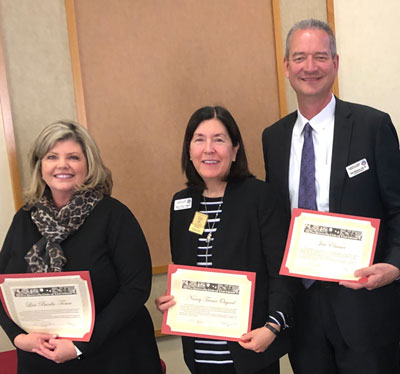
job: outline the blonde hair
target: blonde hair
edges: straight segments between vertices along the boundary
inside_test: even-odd
[[[31,150],[29,163],[31,176],[31,182],[25,192],[25,202],[27,207],[34,205],[43,195],[47,186],[42,177],[41,166],[42,160],[58,141],[72,140],[80,144],[87,163],[87,167],[88,173],[82,185],[75,186],[77,191],[98,188],[106,195],[111,195],[112,188],[113,184],[110,170],[103,164],[98,147],[86,129],[82,126],[72,121],[66,121],[62,120],[46,126],[40,133],[36,139]]]

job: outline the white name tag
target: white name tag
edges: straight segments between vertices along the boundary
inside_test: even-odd
[[[369,168],[367,160],[365,158],[361,160],[346,167],[346,170],[348,174],[349,178],[351,178],[355,176],[368,170],[369,170]]]
[[[186,198],[184,199],[175,200],[174,203],[174,210],[176,211],[180,210],[189,209],[192,207],[192,198]]]

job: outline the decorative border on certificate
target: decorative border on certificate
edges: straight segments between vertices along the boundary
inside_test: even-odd
[[[343,280],[363,282],[363,280],[354,276],[354,271],[371,265],[373,261],[380,224],[380,219],[353,216],[341,214],[321,212],[295,208],[293,210],[285,252],[279,274],[296,277],[337,282]]]
[[[38,332],[56,334],[60,337],[77,341],[89,341],[93,331],[95,316],[94,298],[89,271],[84,271],[74,272],[30,273],[18,274],[0,274],[0,299],[7,314],[20,328],[29,333]]]
[[[221,269],[174,265],[168,265],[168,285],[167,294],[175,297],[176,304],[164,313],[162,328],[162,333],[167,334],[227,340],[232,341],[239,341],[242,335],[250,331],[252,318],[256,274],[252,272],[247,272]]]

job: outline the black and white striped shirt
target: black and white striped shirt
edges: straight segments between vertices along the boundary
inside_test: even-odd
[[[200,212],[208,215],[207,222],[203,234],[198,238],[197,266],[206,267],[212,267],[213,242],[215,234],[217,230],[221,215],[223,202],[222,198],[205,198],[200,204]],[[226,341],[199,338],[195,338],[195,363],[218,364],[232,364],[233,362],[228,346]],[[210,232],[212,236],[210,242],[207,244],[207,237]]]

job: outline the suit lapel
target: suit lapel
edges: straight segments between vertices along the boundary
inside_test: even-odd
[[[348,158],[350,146],[353,123],[351,112],[348,107],[343,101],[336,99],[335,117],[334,126],[334,134],[332,154],[329,200],[329,210],[332,212],[339,212],[341,209],[341,199],[344,185],[347,178],[346,166],[348,166]]]
[[[192,208],[184,212],[183,219],[179,222],[183,222],[181,224],[188,227],[183,227],[183,231],[185,246],[183,255],[186,260],[188,264],[195,265],[197,261],[197,251],[198,241],[199,235],[189,231],[189,227],[193,219],[196,212],[200,210],[200,204],[201,194],[196,191],[192,191],[190,195],[192,198]],[[196,250],[189,250],[193,248]]]
[[[282,127],[283,133],[281,137],[281,143],[277,146],[279,146],[282,157],[280,168],[283,172],[279,174],[282,179],[278,185],[282,186],[285,193],[285,205],[289,213],[289,217],[291,214],[290,202],[289,189],[289,173],[290,155],[291,143],[293,128],[297,118],[297,111],[291,114],[283,125]]]

